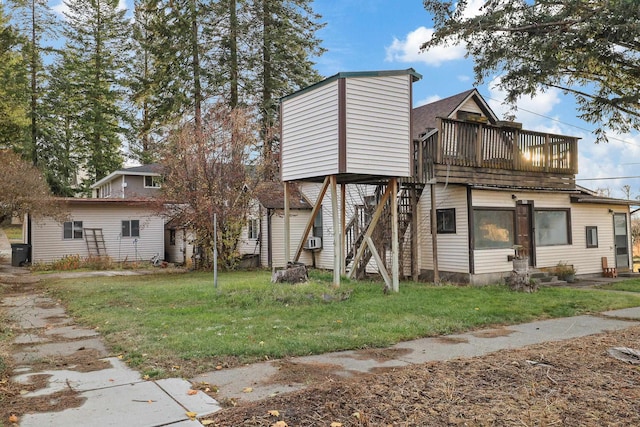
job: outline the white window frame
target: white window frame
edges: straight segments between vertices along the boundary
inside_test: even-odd
[[[144,175],[143,180],[144,188],[161,188],[161,177],[152,175]],[[147,179],[148,177],[151,181],[151,185],[147,185]]]
[[[250,240],[257,240],[259,236],[259,230],[258,219],[254,218],[249,218],[247,224],[247,238]]]
[[[77,221],[65,221],[63,224],[63,240],[84,240],[83,221]],[[66,233],[67,224],[70,224],[70,229],[71,235],[68,237],[65,235]]]
[[[131,219],[133,220],[122,220],[121,223],[121,233],[123,238],[139,238],[140,236],[140,221],[136,219]],[[137,235],[133,234],[134,227],[132,225],[133,222],[137,222]],[[125,234],[125,226],[124,228],[125,223],[128,223],[128,234]]]

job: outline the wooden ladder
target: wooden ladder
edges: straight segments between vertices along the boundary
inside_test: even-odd
[[[101,228],[84,228],[84,234],[89,256],[98,256],[98,257],[107,255],[106,247],[104,239],[103,232]]]

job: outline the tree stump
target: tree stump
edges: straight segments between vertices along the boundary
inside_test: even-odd
[[[530,293],[538,291],[538,281],[530,277],[529,272],[525,272],[513,270],[508,278],[507,276],[505,281],[511,290]]]
[[[300,283],[308,281],[307,267],[303,264],[289,264],[286,269],[275,271],[272,276],[271,282],[274,283],[284,283],[284,282],[293,284]]]

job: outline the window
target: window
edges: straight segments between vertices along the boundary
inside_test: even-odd
[[[314,237],[318,237],[322,238],[323,236],[323,225],[322,208],[320,208],[317,212],[314,222],[312,232]]]
[[[257,240],[259,235],[258,223],[258,219],[252,218],[248,220],[248,239],[250,239]]]
[[[448,209],[439,209],[436,211],[437,225],[437,233],[456,233],[455,210],[453,207]]]
[[[569,214],[569,210],[535,210],[535,232],[536,244],[540,246],[565,245],[571,243],[570,235]]]
[[[63,235],[64,239],[83,239],[83,221],[70,221],[68,222],[64,222],[63,227]]]
[[[595,226],[587,226],[586,229],[586,247],[589,248],[597,248],[598,246],[598,238],[597,227]]]
[[[475,249],[511,248],[514,243],[514,210],[508,210],[476,209],[474,212],[474,225]]]
[[[122,237],[139,237],[140,235],[139,220],[123,220],[122,223]]]
[[[169,245],[171,246],[175,246],[176,242],[176,230],[174,229],[170,229],[169,232]]]
[[[161,186],[161,181],[160,177],[156,176],[144,176],[144,187],[147,188],[160,188]]]

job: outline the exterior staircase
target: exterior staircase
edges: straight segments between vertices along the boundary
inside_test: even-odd
[[[379,184],[376,188],[374,195],[370,199],[366,199],[365,204],[355,206],[354,214],[346,228],[346,257],[347,273],[356,268],[354,276],[362,279],[366,274],[366,267],[373,255],[367,247],[357,267],[353,265],[353,259],[359,247],[363,244],[364,236],[372,220],[373,214],[377,206],[386,190],[387,184]],[[401,183],[398,193],[398,231],[400,252],[406,247],[405,243],[406,233],[414,219],[412,192],[415,192],[416,206],[424,186],[413,183]],[[391,204],[388,200],[381,216],[372,235],[372,239],[384,263],[388,259],[386,255],[391,246]],[[404,257],[400,255],[400,271],[403,271],[402,262]]]

